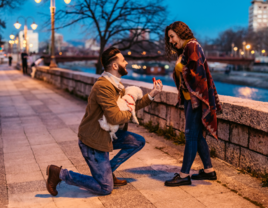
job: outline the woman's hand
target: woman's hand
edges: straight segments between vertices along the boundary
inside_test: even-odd
[[[154,85],[153,90],[149,93],[152,98],[153,96],[153,98],[162,91],[163,86],[161,80],[156,80],[154,83]]]

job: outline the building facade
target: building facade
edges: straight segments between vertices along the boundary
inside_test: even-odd
[[[252,4],[249,9],[249,29],[254,32],[260,29],[262,29],[268,27],[268,2],[263,0],[254,0],[251,2]]]
[[[27,32],[27,36],[29,51],[31,53],[33,52],[38,53],[39,47],[39,40],[38,40],[39,38],[38,33],[34,32],[32,31],[34,30],[28,30]],[[24,37],[24,31],[20,31],[19,34],[19,39],[20,49],[22,52],[25,48]]]

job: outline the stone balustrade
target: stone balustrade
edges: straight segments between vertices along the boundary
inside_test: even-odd
[[[218,117],[218,132],[219,140],[212,138],[209,134],[205,135],[210,148],[215,148],[217,157],[237,167],[245,169],[249,168],[253,171],[261,172],[268,171],[268,103],[261,102],[226,96],[220,96],[220,100],[223,108],[223,114]],[[184,110],[183,107],[176,108],[177,98],[177,89],[173,87],[164,86],[163,92],[155,97],[155,101],[150,106],[138,111],[137,116],[145,122],[152,121],[154,125],[158,123],[161,128],[165,128],[171,126],[175,129],[177,133],[184,132],[185,122]],[[99,75],[72,71],[58,68],[54,69],[50,69],[47,67],[38,67],[36,75],[36,78],[51,83],[59,88],[67,90],[82,97],[87,98],[95,81],[98,79]],[[150,91],[153,85],[148,83],[123,79],[122,83],[126,86],[134,85],[142,88],[144,94]]]

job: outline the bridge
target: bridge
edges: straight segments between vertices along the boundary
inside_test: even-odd
[[[249,66],[254,63],[254,58],[250,58],[232,57],[224,57],[208,56],[207,59],[207,61],[212,62],[216,62],[229,64],[234,65],[240,65]],[[93,55],[85,56],[72,56],[60,55],[56,55],[56,59],[57,63],[67,62],[80,61],[84,61],[97,60],[98,58],[98,56],[91,56]],[[161,61],[165,61],[169,59],[167,57],[163,55],[155,56],[134,56],[124,55],[127,61],[133,60],[155,61],[153,60]],[[48,64],[50,63],[50,56],[45,56],[45,63]]]

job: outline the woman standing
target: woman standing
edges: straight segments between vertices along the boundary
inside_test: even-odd
[[[173,77],[178,90],[178,105],[184,104],[184,108],[186,120],[185,132],[186,142],[182,168],[180,173],[175,173],[174,178],[165,182],[165,186],[171,186],[190,185],[192,180],[216,180],[217,178],[216,173],[212,167],[208,145],[203,135],[203,126],[207,129],[211,135],[217,139],[217,122],[216,113],[221,113],[221,107],[216,89],[205,58],[204,53],[202,48],[195,38],[192,32],[186,24],[180,21],[177,21],[168,26],[165,31],[165,42],[167,55],[171,57],[175,52],[179,57],[174,70]],[[189,172],[198,151],[205,169],[201,169],[198,174],[195,174],[190,177]]]

